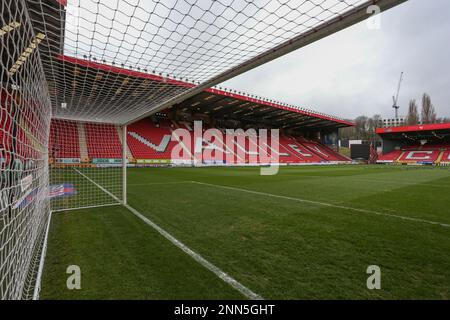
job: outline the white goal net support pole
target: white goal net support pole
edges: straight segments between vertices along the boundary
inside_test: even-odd
[[[123,126],[122,127],[122,201],[123,205],[127,205],[127,153],[127,126],[125,125]]]

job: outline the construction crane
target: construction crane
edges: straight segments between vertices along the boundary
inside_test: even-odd
[[[398,110],[400,107],[398,104],[399,93],[401,88],[401,84],[403,79],[403,72],[401,72],[400,79],[398,84],[397,91],[395,96],[392,96],[393,100],[393,107],[395,110],[395,119],[398,119]]]

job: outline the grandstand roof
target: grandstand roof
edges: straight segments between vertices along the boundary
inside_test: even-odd
[[[194,113],[201,113],[210,115],[213,117],[219,117],[251,123],[258,124],[264,124],[268,127],[274,127],[294,129],[313,129],[324,128],[328,129],[353,126],[354,123],[343,119],[314,111],[265,98],[263,98],[229,89],[210,88],[174,106],[175,108]]]
[[[382,128],[378,128],[375,132],[385,138],[397,139],[412,138],[418,138],[416,139],[431,137],[436,137],[440,135],[444,135],[446,136],[450,135],[450,123],[439,123],[435,124],[429,124],[406,126],[390,127]]]
[[[39,47],[52,101],[53,116],[78,120],[125,124],[179,103],[217,84],[368,18],[368,6],[378,5],[381,11],[389,9],[407,0],[322,0],[319,5],[315,1],[291,0],[286,1],[272,0],[263,5],[255,2],[202,1],[197,3],[168,4],[157,1],[142,1],[136,4],[126,1],[99,1],[87,0],[78,3],[58,0],[28,0],[26,4],[36,32],[45,33],[46,38]],[[295,107],[289,108],[286,104],[274,103],[273,107],[323,122],[333,123],[338,126],[352,125],[344,120]]]

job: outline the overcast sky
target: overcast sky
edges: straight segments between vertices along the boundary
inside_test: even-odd
[[[419,101],[424,91],[430,93],[439,117],[450,116],[450,0],[411,0],[382,14],[381,19],[381,30],[368,30],[367,23],[363,22],[306,47],[300,49],[223,83],[224,86],[237,89],[320,111],[348,118],[364,115],[380,114],[384,117],[393,117],[392,96],[395,92],[401,71],[405,72],[399,100],[400,108],[400,115],[406,114],[409,100],[414,97]]]

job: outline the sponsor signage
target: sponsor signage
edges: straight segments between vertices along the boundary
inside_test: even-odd
[[[56,163],[67,164],[79,164],[81,163],[81,159],[77,158],[56,158],[55,161]]]
[[[32,175],[28,175],[22,179],[20,183],[22,192],[25,192],[31,185],[33,181],[33,179]]]
[[[435,163],[432,161],[420,161],[416,163],[424,165],[431,165]]]
[[[192,160],[176,159],[175,159],[171,161],[172,164],[177,165],[191,165],[195,162]]]
[[[118,159],[100,158],[95,158],[91,161],[95,164],[122,164],[122,159]]]
[[[38,187],[37,187],[34,189],[29,190],[22,195],[13,205],[12,208],[13,209],[23,208],[27,206],[31,203],[35,201],[38,191]]]
[[[136,159],[136,162],[139,164],[170,164],[171,162],[171,160],[169,159]]]
[[[226,164],[226,161],[224,160],[203,160],[203,164],[208,165],[221,165]]]
[[[76,195],[76,190],[73,183],[65,183],[63,184],[51,185],[49,191],[49,197],[51,198],[55,198],[69,196]]]

